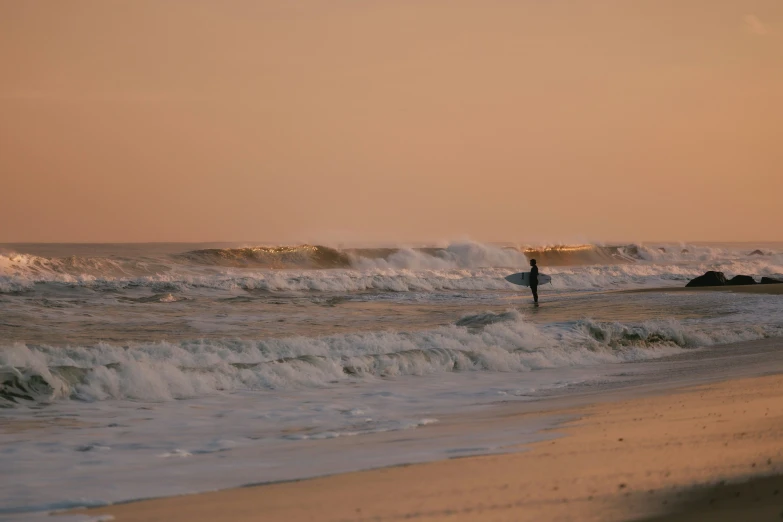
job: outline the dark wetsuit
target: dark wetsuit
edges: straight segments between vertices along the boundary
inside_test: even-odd
[[[534,302],[537,303],[538,301],[538,295],[537,291],[538,281],[538,267],[535,265],[531,267],[530,276],[530,287],[534,298]]]

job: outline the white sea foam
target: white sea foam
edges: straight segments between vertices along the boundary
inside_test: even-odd
[[[671,319],[627,324],[587,320],[547,325],[532,324],[514,310],[502,314],[486,313],[465,317],[456,325],[415,332],[367,332],[311,338],[304,337],[258,340],[197,340],[180,342],[131,343],[124,346],[102,343],[91,346],[48,347],[15,343],[0,349],[0,364],[4,368],[1,394],[7,404],[17,400],[50,401],[68,397],[81,400],[129,399],[147,401],[161,401],[209,395],[217,392],[327,386],[339,382],[408,376],[421,376],[457,371],[527,372],[541,369],[649,359],[675,353],[683,349],[778,335],[778,325],[755,325],[687,324]]]
[[[308,270],[296,269],[272,270],[252,265],[206,266],[201,262],[208,254],[222,261],[232,250],[197,251],[199,255],[125,258],[79,257],[46,258],[30,254],[0,253],[0,293],[18,292],[31,289],[37,284],[54,284],[103,290],[115,290],[142,286],[161,292],[191,288],[236,289],[278,291],[329,291],[333,292],[384,291],[495,290],[510,287],[501,277],[527,265],[526,256],[517,249],[465,242],[437,249],[395,248],[381,251],[360,250],[343,253],[322,247],[317,247],[350,265],[327,270]],[[558,288],[577,290],[629,285],[652,285],[683,281],[709,270],[722,270],[731,275],[780,276],[783,272],[783,253],[769,250],[763,255],[750,256],[746,249],[682,245],[662,247],[632,245],[624,247],[562,247],[534,250],[557,261],[557,266],[542,266],[545,272],[558,276],[553,283]],[[310,247],[296,255],[312,254]],[[570,258],[579,266],[567,266]]]
[[[0,293],[27,292],[39,285],[55,285],[65,288],[81,288],[113,291],[137,288],[148,288],[157,293],[163,293],[162,302],[173,301],[177,297],[164,294],[193,290],[295,292],[429,292],[459,290],[509,290],[517,288],[503,280],[504,276],[527,265],[524,256],[518,251],[470,243],[453,245],[434,254],[410,249],[400,249],[384,258],[355,258],[353,268],[319,270],[206,267],[165,260],[151,262],[82,258],[51,259],[19,254],[0,255]],[[685,254],[671,248],[665,252],[649,247],[635,247],[636,262],[574,266],[543,266],[541,270],[553,276],[553,288],[560,290],[584,290],[681,284],[709,270],[723,270],[727,275],[748,274],[755,276],[781,277],[783,273],[783,254],[751,256],[739,251],[692,246]]]
[[[445,270],[467,268],[502,267],[510,267],[525,266],[527,262],[525,255],[516,249],[504,248],[472,242],[461,242],[452,244],[435,252],[418,250],[411,248],[402,248],[385,258],[369,258],[358,256],[353,256],[353,266],[358,269],[370,269]]]

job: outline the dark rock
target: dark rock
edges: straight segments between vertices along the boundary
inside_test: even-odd
[[[762,251],[757,249],[752,252],[748,254],[749,256],[760,255],[764,255],[766,254]]]
[[[718,286],[722,286],[726,285],[726,280],[725,276],[722,272],[712,271],[707,271],[704,275],[697,277],[686,284],[686,287],[697,287]]]
[[[682,249],[681,252],[682,254],[689,253],[689,250],[687,249]]]
[[[756,283],[752,276],[744,275],[737,275],[726,282],[727,285],[737,286],[738,285],[752,285],[756,284]]]
[[[766,277],[762,277],[761,280],[760,284],[783,284],[783,280],[779,280],[774,278]]]
[[[658,247],[658,250],[664,253],[666,253],[666,249],[663,247]]]

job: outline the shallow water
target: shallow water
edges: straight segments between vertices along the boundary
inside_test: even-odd
[[[502,277],[526,265],[525,249],[465,243],[434,249],[240,249],[238,245],[7,245],[0,247],[0,415],[0,466],[15,471],[0,478],[0,514],[12,518],[53,508],[173,494],[460,455],[502,451],[536,437],[540,422],[496,429],[489,420],[478,430],[454,419],[485,417],[499,401],[528,402],[617,382],[617,365],[699,353],[704,348],[783,335],[780,296],[720,293],[620,293],[612,290],[682,285],[708,269],[780,277],[783,272],[783,245],[633,245],[583,248],[536,252],[558,262],[540,270],[553,276],[553,283],[540,288],[541,306],[532,306],[528,290],[505,283]],[[311,268],[313,263],[348,264],[333,268]],[[660,375],[675,376],[676,362]],[[759,247],[764,255],[747,255]]]

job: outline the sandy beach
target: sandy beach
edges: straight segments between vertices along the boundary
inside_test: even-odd
[[[562,437],[532,445],[527,452],[455,459],[425,464],[393,467],[300,481],[250,487],[193,495],[135,502],[90,510],[91,515],[111,514],[118,521],[181,521],[234,520],[296,521],[487,520],[735,520],[739,513],[748,520],[778,520],[783,509],[783,480],[776,475],[783,471],[783,409],[783,376],[766,376],[682,389],[626,401],[604,402],[580,408],[543,412],[539,415],[574,415],[576,419],[555,430]]]

